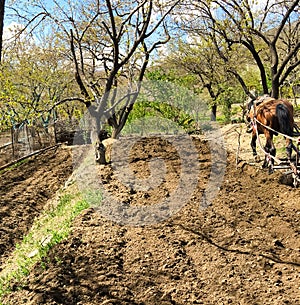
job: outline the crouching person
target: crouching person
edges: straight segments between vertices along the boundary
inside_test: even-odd
[[[105,147],[102,142],[101,132],[98,134],[96,130],[92,130],[91,133],[91,142],[93,146],[95,153],[95,161],[100,164],[106,164],[106,160],[105,155],[106,150]]]

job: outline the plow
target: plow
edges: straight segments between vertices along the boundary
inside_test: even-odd
[[[289,136],[281,133],[277,131],[273,131],[287,139],[290,139],[292,143],[292,149],[295,154],[290,160],[287,158],[278,158],[274,156],[269,153],[263,148],[261,144],[259,146],[264,153],[270,167],[272,167],[272,170],[280,170],[284,171],[284,175],[289,176],[291,175],[293,181],[293,185],[296,189],[300,184],[300,129],[295,123],[294,126],[293,136]],[[256,120],[256,123],[260,124],[263,127],[268,129],[272,131],[273,130],[269,127]]]
[[[250,101],[247,105],[248,111],[246,117],[251,127],[248,132],[252,132],[251,145],[254,157],[257,158],[256,143],[258,139],[259,146],[265,155],[265,159],[263,164],[263,168],[268,168],[270,174],[275,170],[286,170],[285,175],[292,175],[294,188],[300,186],[300,166],[299,162],[300,154],[300,131],[294,119],[294,108],[291,102],[284,99],[276,99],[267,95],[265,95]],[[284,137],[286,141],[286,158],[278,158],[276,155],[276,149],[273,140],[273,135],[277,136],[279,135]],[[266,141],[265,146],[262,145],[259,136],[260,134],[264,134]]]

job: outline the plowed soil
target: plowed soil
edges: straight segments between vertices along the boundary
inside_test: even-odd
[[[225,174],[218,192],[211,205],[205,208],[199,208],[211,171],[211,153],[207,142],[201,138],[194,138],[200,163],[198,185],[180,210],[161,222],[148,225],[123,225],[104,216],[94,208],[85,209],[75,220],[72,232],[68,239],[55,246],[44,261],[36,265],[25,282],[13,285],[11,293],[4,298],[3,304],[57,304],[74,305],[129,304],[151,305],[160,304],[268,304],[273,305],[300,304],[300,188],[296,189],[288,185],[280,183],[282,175],[278,171],[271,175],[261,169],[259,164],[252,164],[249,142],[250,136],[242,130],[237,163],[238,134],[242,129],[229,127],[224,130],[228,155]],[[38,156],[13,170],[2,172],[0,185],[1,199],[0,213],[1,217],[0,234],[0,268],[5,265],[5,260],[16,244],[30,228],[34,216],[40,212],[47,201],[64,182],[72,172],[72,159],[68,149],[61,149]],[[176,189],[180,174],[181,162],[177,153],[170,145],[163,145],[160,138],[141,141],[135,145],[130,164],[132,170],[138,178],[149,178],[149,159],[160,156],[166,163],[166,178],[155,190],[137,191],[120,183],[112,165],[98,166],[98,172],[103,184],[113,195],[129,205],[153,205]]]
[[[54,148],[42,154],[38,155],[26,160],[23,164],[1,171],[0,190],[0,218],[1,222],[0,227],[0,271],[8,256],[15,247],[22,239],[25,234],[29,231],[35,216],[38,216],[43,209],[47,202],[63,184],[72,172],[72,159],[68,150],[59,148]]]

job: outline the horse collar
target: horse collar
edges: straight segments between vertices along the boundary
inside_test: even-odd
[[[268,94],[266,94],[260,97],[260,98],[254,101],[254,104],[257,106],[261,104],[262,103],[267,100],[272,99]]]

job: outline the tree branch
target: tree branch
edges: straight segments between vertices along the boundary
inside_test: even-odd
[[[79,86],[81,92],[84,96],[87,101],[85,101],[86,106],[88,107],[92,104],[91,103],[89,100],[89,94],[84,84],[80,75],[79,67],[78,64],[75,49],[73,32],[71,28],[70,32],[71,36],[70,46],[71,44],[71,51],[72,53],[75,66],[75,78]]]

